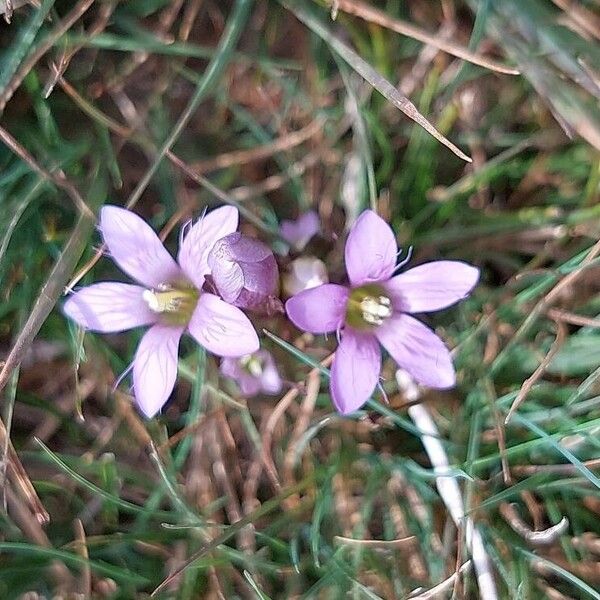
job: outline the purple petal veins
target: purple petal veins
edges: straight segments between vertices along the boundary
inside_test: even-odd
[[[187,330],[203,347],[220,356],[239,357],[259,350],[259,341],[254,327],[240,309],[203,290],[205,278],[209,273],[208,256],[216,241],[236,231],[239,218],[237,209],[227,206],[211,211],[192,225],[184,224],[177,264],[170,255],[149,225],[133,212],[114,206],[105,206],[100,212],[100,229],[111,256],[121,269],[141,285],[107,282],[99,283],[79,289],[67,299],[63,309],[66,315],[87,330],[106,333],[122,331],[144,325],[151,325],[139,344],[133,363],[134,394],[139,408],[149,418],[159,412],[169,398],[176,381],[179,343],[182,334]]]
[[[361,214],[351,229],[345,246],[345,259],[350,285],[325,284],[301,292],[287,301],[286,310],[290,319],[298,328],[315,334],[336,331],[339,345],[331,369],[330,390],[333,403],[341,414],[347,414],[360,408],[369,398],[377,385],[381,368],[380,343],[398,364],[423,385],[442,389],[455,386],[455,373],[450,354],[443,342],[433,331],[407,313],[436,311],[454,304],[469,295],[479,279],[478,269],[460,261],[437,261],[421,265],[395,276],[398,250],[394,234],[387,223],[372,211],[368,210]]]
[[[259,340],[253,325],[240,309],[227,303],[213,294],[203,293],[200,297],[188,326],[189,331],[198,343],[214,354],[225,357],[237,357],[252,353],[259,349]]]
[[[198,289],[201,289],[204,282],[204,276],[210,272],[208,264],[208,256],[215,243],[223,237],[237,230],[240,215],[235,207],[225,206],[214,210],[199,219],[189,230],[181,242],[178,255],[178,261],[184,273]]]
[[[269,302],[271,298],[276,298],[279,285],[279,274],[277,264],[270,248],[260,241],[243,235],[238,232],[234,232],[218,240],[213,246],[208,256],[208,265],[210,269],[212,280],[218,292],[224,300],[238,307],[268,313]]]
[[[100,212],[100,230],[111,257],[124,272],[144,286],[149,287],[156,287],[165,282],[177,279],[180,275],[180,270],[178,265],[166,250],[156,234],[146,222],[131,211],[115,206],[104,206]]]
[[[154,325],[143,336],[136,353],[133,366],[134,395],[140,410],[148,417],[154,416],[166,402],[171,394],[176,380],[177,373],[178,351],[179,340],[184,331],[184,327],[170,327],[162,325]]]
[[[105,282],[95,284],[82,288],[68,298],[64,305],[63,310],[67,316],[89,331],[94,331],[104,333],[118,332],[144,325],[156,323],[157,315],[151,311],[143,298],[144,288],[136,285],[120,283]]]
[[[374,337],[370,334],[357,332],[349,328],[342,333],[342,338],[335,355],[331,369],[331,381],[330,385],[332,400],[337,410],[342,414],[348,414],[360,408],[372,394],[377,384],[381,368],[381,354],[379,345]]]
[[[348,236],[345,249],[345,259],[347,272],[352,286],[355,287],[369,283],[383,281],[389,279],[394,271],[398,249],[394,234],[387,223],[371,210],[363,212],[353,225]]]

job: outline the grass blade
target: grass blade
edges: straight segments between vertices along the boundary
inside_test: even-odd
[[[414,104],[397,90],[395,86],[384,77],[366,61],[360,57],[357,53],[329,31],[317,17],[310,13],[302,7],[292,5],[286,0],[279,0],[281,4],[324,41],[354,70],[378,91],[390,102],[420,126],[441,143],[447,147],[457,156],[463,160],[470,163],[472,159],[438,131],[417,109]]]

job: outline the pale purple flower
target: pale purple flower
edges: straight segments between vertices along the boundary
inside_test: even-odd
[[[238,232],[234,232],[218,240],[208,254],[208,264],[211,271],[212,282],[224,301],[239,307],[267,314],[283,311],[282,305],[277,296],[279,285],[279,274],[277,264],[271,249],[261,241],[245,236]]]
[[[283,279],[283,285],[284,291],[287,296],[292,296],[297,294],[304,290],[319,286],[329,281],[326,267],[322,260],[312,257],[299,257],[292,261],[288,267],[288,271]]]
[[[303,214],[296,220],[282,220],[280,227],[280,231],[281,237],[297,250],[300,251],[305,247],[313,236],[319,232],[320,226],[319,218],[316,212],[311,210]]]
[[[221,362],[220,369],[222,374],[235,380],[241,392],[245,396],[252,396],[262,392],[269,394],[276,394],[280,392],[282,387],[282,381],[271,354],[265,350],[260,350],[252,354],[249,354],[239,358],[223,358]]]
[[[408,314],[436,311],[447,307],[466,297],[478,282],[479,270],[465,263],[456,261],[437,261],[423,264],[394,276],[398,251],[394,233],[388,224],[370,209],[361,214],[351,229],[345,246],[345,260],[350,286],[326,284],[302,292],[287,301],[286,310],[293,323],[300,329],[317,334],[337,331],[340,342],[331,367],[330,390],[333,402],[339,412],[346,414],[357,410],[368,400],[378,383],[381,367],[381,344],[401,368],[405,369],[417,382],[430,387],[443,389],[455,386],[455,373],[450,354],[441,339],[429,328]]]
[[[215,242],[237,229],[239,216],[236,208],[226,206],[212,211],[195,223],[181,239],[177,261],[173,259],[149,225],[133,212],[114,206],[104,206],[100,213],[99,227],[111,257],[122,270],[135,280],[137,284],[110,282],[97,283],[76,291],[64,304],[64,313],[87,330],[105,333],[122,331],[144,325],[151,326],[140,341],[133,363],[134,394],[140,410],[148,417],[154,416],[168,400],[176,381],[179,340],[186,330],[200,345],[217,356],[242,356],[259,350],[259,340],[253,325],[240,309],[229,304],[215,295],[202,290],[206,276],[209,272],[208,255]]]

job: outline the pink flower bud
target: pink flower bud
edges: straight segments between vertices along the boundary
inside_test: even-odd
[[[282,305],[277,296],[279,284],[279,276],[277,264],[273,254],[269,247],[260,241],[243,235],[238,232],[234,232],[217,241],[208,255],[208,265],[211,270],[212,282],[217,291],[225,301],[238,307],[243,308],[270,315],[282,311]]]

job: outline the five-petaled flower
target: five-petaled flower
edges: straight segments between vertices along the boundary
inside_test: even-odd
[[[154,416],[168,400],[176,381],[179,342],[185,330],[202,346],[214,354],[223,357],[238,357],[253,353],[259,349],[258,336],[252,324],[240,309],[203,290],[205,278],[210,272],[208,256],[216,241],[237,230],[239,217],[237,209],[226,206],[214,210],[196,222],[181,239],[177,260],[173,259],[149,225],[133,212],[114,206],[106,206],[101,209],[99,226],[105,243],[112,258],[124,272],[136,281],[137,285],[115,282],[102,282],[79,289],[64,304],[64,313],[87,330],[105,333],[122,331],[145,325],[151,326],[140,341],[133,363],[134,394],[140,410],[148,417]]]
[[[377,385],[381,369],[381,344],[398,364],[420,384],[441,389],[455,386],[455,373],[449,351],[436,333],[407,313],[425,313],[445,308],[466,297],[477,283],[479,275],[478,269],[460,261],[436,261],[423,264],[394,276],[398,251],[394,233],[388,224],[371,210],[366,210],[357,220],[350,231],[345,248],[345,260],[350,286],[326,284],[302,292],[287,301],[286,308],[289,317],[298,328],[317,335],[337,331],[340,342],[331,368],[330,389],[333,402],[339,412],[346,414],[357,410],[368,400]]]
[[[282,388],[282,381],[272,356],[268,351],[262,349],[252,354],[249,354],[239,358],[223,358],[221,362],[220,369],[222,374],[235,380],[243,396],[252,396],[262,392],[269,394],[276,394],[280,392]]]

